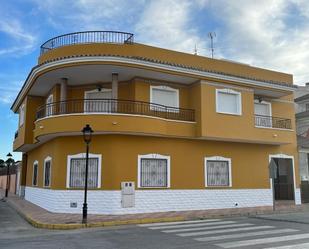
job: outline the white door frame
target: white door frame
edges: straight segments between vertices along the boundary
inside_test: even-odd
[[[85,100],[89,98],[88,97],[87,95],[90,93],[99,92],[111,92],[112,94],[112,89],[107,88],[103,88],[99,90],[97,89],[92,90],[84,91],[84,98]],[[84,113],[88,113],[87,110],[87,104],[85,101],[84,106]],[[91,113],[93,113],[92,111]],[[100,111],[99,113],[101,113]]]
[[[294,156],[292,156],[284,154],[271,154],[273,155],[269,155],[269,164],[272,158],[287,159],[291,159],[292,161],[293,176],[293,180],[294,196],[294,201],[296,206],[296,186],[295,169],[294,160]],[[274,193],[274,189],[273,189],[274,187],[272,183],[272,181],[270,178],[270,187],[272,191],[272,193]]]

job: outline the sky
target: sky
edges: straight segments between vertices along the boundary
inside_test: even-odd
[[[305,0],[138,0],[0,0],[0,115],[2,119],[0,126],[0,158],[4,158],[8,152],[12,152],[12,144],[18,121],[18,116],[9,109],[32,67],[36,65],[39,52],[40,45],[52,37],[72,32],[92,30],[109,30],[122,31],[134,33],[136,42],[190,53],[194,53],[195,46],[199,55],[211,57],[209,32],[214,32],[214,57],[220,59],[234,60],[251,65],[293,74],[295,84],[302,85],[309,80],[309,69],[307,65],[309,60],[309,1]],[[13,153],[15,159],[21,159],[21,153]]]

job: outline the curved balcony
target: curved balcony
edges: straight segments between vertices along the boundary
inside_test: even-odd
[[[91,114],[95,113],[110,114],[121,114],[134,115],[147,116],[173,120],[195,122],[195,111],[191,109],[178,108],[167,106],[146,102],[126,100],[112,99],[74,99],[71,100],[56,102],[44,105],[38,108],[36,116],[36,119],[41,119],[46,117],[70,114]]]
[[[114,31],[86,31],[84,32],[79,32],[71,33],[55,37],[47,41],[41,45],[40,50],[41,55],[51,50],[59,47],[77,44],[98,43],[102,43],[125,44],[134,44],[134,34],[130,33]]]

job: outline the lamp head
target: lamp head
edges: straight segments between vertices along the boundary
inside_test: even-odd
[[[93,131],[89,124],[88,124],[83,128],[82,132],[83,132],[84,141],[88,144],[90,143]]]

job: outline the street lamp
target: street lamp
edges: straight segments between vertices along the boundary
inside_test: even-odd
[[[10,174],[9,169],[12,162],[13,164],[14,160],[13,161],[12,157],[11,153],[8,153],[7,156],[8,159],[6,161],[7,171],[7,175],[6,188],[5,195],[6,199],[8,197],[8,193],[10,185]]]
[[[82,223],[85,224],[87,223],[87,198],[88,180],[88,170],[89,152],[89,144],[90,144],[93,131],[89,124],[87,124],[82,130],[85,143],[86,143],[86,162],[85,175],[84,194],[83,213],[82,219]]]

